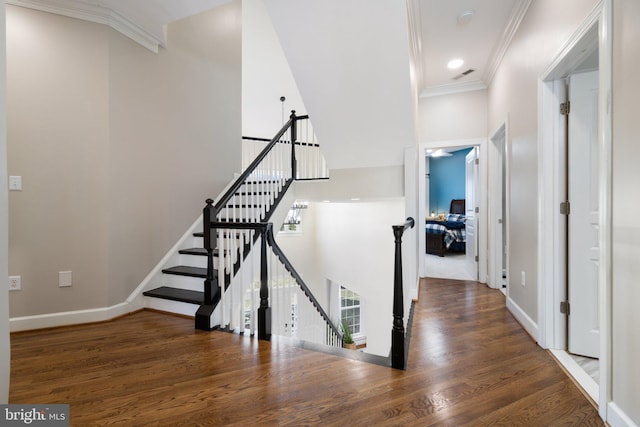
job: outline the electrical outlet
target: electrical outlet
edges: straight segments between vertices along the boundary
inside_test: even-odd
[[[526,284],[526,278],[525,271],[521,271],[521,285],[524,287]]]
[[[71,287],[72,285],[72,272],[70,271],[60,271],[59,274],[59,287]]]
[[[17,291],[21,290],[21,276],[9,276],[9,290],[12,291]]]

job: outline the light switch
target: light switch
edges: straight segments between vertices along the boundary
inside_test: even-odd
[[[22,176],[9,176],[9,190],[12,191],[22,191]]]

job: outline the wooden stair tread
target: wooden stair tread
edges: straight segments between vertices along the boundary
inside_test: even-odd
[[[206,249],[202,248],[189,248],[187,249],[183,249],[179,250],[180,255],[181,254],[190,255],[203,256],[207,256],[207,252]],[[214,256],[218,256],[220,250],[216,249],[212,252]]]
[[[200,305],[203,304],[204,298],[204,292],[162,286],[155,289],[143,292],[143,295],[158,298]]]
[[[202,278],[206,278],[207,270],[206,268],[187,266],[180,265],[161,270],[163,273],[168,274],[185,276]]]

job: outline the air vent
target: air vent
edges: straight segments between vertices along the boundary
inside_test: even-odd
[[[461,78],[470,74],[476,70],[473,69],[469,69],[457,75],[452,78],[453,80],[457,80]]]

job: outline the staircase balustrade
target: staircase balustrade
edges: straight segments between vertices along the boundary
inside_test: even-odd
[[[223,293],[220,303],[221,311],[221,323],[231,330],[242,333],[248,330],[252,335],[257,329],[259,339],[269,340],[272,334],[338,347],[342,347],[342,335],[282,250],[275,241],[272,223],[227,223],[211,222],[213,228],[223,227],[228,231],[248,231],[250,238],[260,238],[261,242],[259,256],[253,255],[240,273],[243,279]]]
[[[262,140],[258,141],[263,147],[259,153],[242,155],[245,160],[252,159],[244,171],[216,203],[208,199],[203,210],[203,223],[204,245],[207,255],[207,274],[204,282],[205,294],[204,302],[196,312],[196,328],[209,330],[214,309],[220,305],[220,325],[242,333],[247,329],[253,334],[257,330],[259,339],[269,339],[272,332],[341,347],[341,335],[275,242],[271,225],[268,221],[293,180],[328,178],[328,172],[317,143],[314,136],[307,116],[296,116],[293,110],[290,119],[269,142]],[[259,257],[251,249],[262,235],[262,243]],[[273,315],[269,303],[270,293],[277,303]],[[233,277],[239,277],[234,286],[230,286]],[[307,141],[299,141],[299,134],[303,136]],[[260,271],[258,279],[255,272]]]

